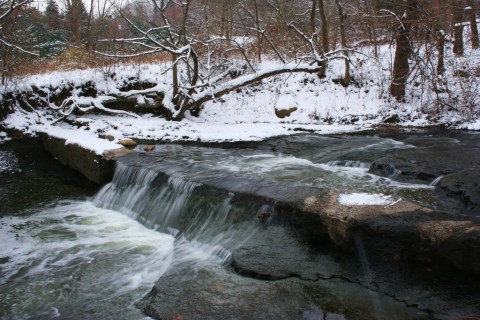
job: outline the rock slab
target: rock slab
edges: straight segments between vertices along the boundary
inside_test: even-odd
[[[111,181],[113,174],[115,162],[114,163],[113,157],[128,153],[131,151],[125,148],[121,148],[114,150],[110,150],[101,155],[100,155],[77,144],[67,144],[65,139],[55,137],[51,136],[46,133],[41,133],[40,135],[45,149],[50,153],[61,163],[68,166],[84,175],[89,180],[98,184],[103,184]]]

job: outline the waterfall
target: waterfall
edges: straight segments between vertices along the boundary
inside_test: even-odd
[[[156,230],[160,229],[164,231],[170,228],[178,228],[178,222],[182,214],[186,211],[189,204],[188,200],[191,196],[196,188],[202,185],[201,184],[184,180],[180,178],[169,177],[148,167],[130,166],[117,162],[113,181],[105,186],[93,199],[94,204],[98,207],[115,210],[127,215],[143,224],[147,227]]]
[[[430,182],[429,186],[434,187],[442,180],[443,176],[439,176],[437,177],[431,182]]]
[[[329,166],[337,166],[341,167],[358,168],[362,168],[367,169],[370,167],[370,163],[363,162],[356,160],[334,160],[336,161],[331,161],[326,164]]]
[[[168,176],[160,168],[156,169],[155,165],[140,166],[136,165],[128,165],[117,161],[113,181],[102,188],[91,201],[98,207],[117,211],[138,221],[148,228],[174,235],[176,239],[176,249],[177,263],[207,260],[215,257],[224,262],[230,261],[230,254],[229,249],[239,246],[245,238],[245,234],[253,233],[258,226],[255,219],[258,208],[258,203],[250,204],[253,208],[232,208],[232,200],[235,194],[215,190],[199,183],[186,180],[180,177]],[[240,226],[238,220],[243,213],[245,222]],[[230,214],[234,211],[235,215]]]

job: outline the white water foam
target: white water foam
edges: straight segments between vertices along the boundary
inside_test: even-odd
[[[312,165],[312,162],[309,160],[281,154],[276,155],[272,154],[256,154],[254,155],[248,155],[240,157],[233,157],[218,163],[218,166],[226,170],[233,172],[243,172],[257,175],[270,172],[275,170],[284,169],[288,167],[307,167]]]
[[[185,191],[187,192],[191,192],[196,188],[202,185],[201,183],[198,183],[182,179],[183,178],[173,177],[169,177],[168,182],[175,190]]]
[[[147,228],[138,222],[116,211],[96,207],[90,202],[64,202],[27,217],[5,217],[0,219],[0,242],[2,242],[0,272],[0,309],[5,308],[1,315],[14,319],[18,314],[22,318],[32,316],[66,312],[62,309],[63,303],[75,303],[78,294],[91,305],[97,302],[101,304],[95,308],[120,301],[125,296],[130,303],[143,296],[164,273],[171,269],[188,268],[196,268],[213,264],[220,265],[230,261],[231,253],[213,240],[211,244],[179,236],[175,239],[172,235],[157,232]]]
[[[38,308],[56,308],[78,290],[88,290],[90,296],[94,295],[106,300],[139,290],[145,292],[151,288],[155,281],[172,266],[174,254],[174,238],[166,234],[162,234],[146,228],[139,223],[117,212],[98,208],[89,202],[61,203],[29,217],[6,217],[0,219],[0,241],[2,245],[0,256],[6,262],[0,265],[0,284],[2,288],[0,295],[3,305],[13,308],[7,313],[25,315],[42,313]]]
[[[431,182],[430,182],[429,186],[434,187],[443,179],[443,176],[439,176],[437,177]]]
[[[307,159],[299,158],[294,156],[279,154],[258,154],[256,155],[250,155],[239,158],[231,158],[218,163],[218,167],[231,172],[241,173],[258,176],[267,175],[279,170],[283,171],[289,168],[302,169],[309,170],[309,168],[319,169],[326,172],[331,172],[349,181],[355,181],[370,185],[373,188],[382,185],[388,187],[402,189],[428,189],[433,187],[427,184],[413,183],[406,183],[393,180],[399,173],[398,169],[391,177],[382,177],[369,173],[370,164],[364,162],[353,160],[331,161],[327,163],[315,163]],[[389,143],[410,148],[408,145],[393,140]],[[319,176],[321,182],[323,179]]]

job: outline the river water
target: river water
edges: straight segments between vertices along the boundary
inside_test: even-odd
[[[475,285],[446,283],[437,288],[421,276],[407,277],[377,268],[362,238],[355,239],[354,256],[337,252],[330,242],[307,239],[276,213],[272,198],[293,203],[314,191],[369,192],[403,197],[429,207],[449,210],[458,215],[473,215],[460,199],[453,200],[444,205],[434,194],[435,179],[401,179],[395,169],[372,173],[369,169],[374,161],[395,151],[425,148],[467,146],[476,152],[478,135],[422,131],[391,134],[319,137],[308,135],[280,138],[262,142],[211,147],[168,144],[158,145],[153,153],[146,153],[138,146],[137,152],[119,160],[113,181],[99,190],[76,174],[58,164],[34,143],[12,143],[0,147],[0,172],[3,203],[0,207],[0,315],[4,319],[146,319],[146,309],[150,316],[175,319],[426,319],[441,315],[478,314],[478,297],[475,293]],[[372,283],[382,281],[393,287],[398,280],[405,281],[405,287],[391,291],[372,288]],[[257,220],[257,213],[269,211],[269,220],[262,223]],[[239,272],[239,264],[256,273]],[[404,298],[409,289],[418,300]],[[433,303],[431,297],[437,294],[439,302]],[[465,291],[455,298],[456,289]],[[155,291],[144,298],[156,283]]]

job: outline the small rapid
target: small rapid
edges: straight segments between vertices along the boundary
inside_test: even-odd
[[[448,290],[429,281],[432,266],[426,265],[427,277],[407,268],[401,245],[369,233],[357,233],[350,244],[354,256],[339,252],[332,241],[329,222],[321,221],[302,205],[312,204],[320,211],[331,204],[320,201],[338,198],[331,208],[348,205],[355,214],[358,203],[377,204],[384,209],[407,200],[434,208],[441,205],[431,194],[454,182],[449,170],[457,170],[455,162],[443,172],[443,162],[432,170],[424,164],[420,175],[416,169],[428,155],[432,144],[437,149],[438,163],[444,160],[443,142],[438,144],[430,137],[405,138],[401,141],[378,137],[341,137],[297,136],[280,138],[251,145],[216,148],[172,144],[160,145],[148,153],[139,148],[131,154],[117,159],[113,180],[94,194],[94,188],[87,194],[81,189],[71,189],[77,200],[70,200],[69,195],[27,202],[33,181],[37,190],[58,186],[52,193],[69,188],[73,185],[60,173],[50,185],[45,178],[34,181],[25,160],[14,152],[0,150],[0,175],[10,182],[1,192],[16,201],[8,201],[0,220],[0,318],[5,319],[149,319],[145,314],[158,318],[221,318],[268,319],[324,318],[383,319],[431,319],[427,304],[445,313],[458,308],[471,308],[468,291],[458,299],[447,295]],[[445,139],[451,148],[465,148],[460,140]],[[59,170],[56,166],[44,174],[49,177]],[[21,177],[23,181],[15,182],[14,177]],[[396,155],[406,155],[408,161]],[[477,290],[471,297],[478,298]]]
[[[151,288],[152,284],[171,267],[174,257],[174,237],[148,229],[126,216],[115,211],[99,208],[88,201],[80,202],[62,202],[27,217],[6,217],[0,219],[0,240],[2,244],[1,256],[5,259],[0,266],[0,284],[2,288],[0,294],[2,319],[19,319],[49,315],[54,318],[57,313],[67,318],[73,315],[86,319],[93,310],[101,314],[107,314],[122,309],[115,317],[127,319],[143,318],[132,303]],[[129,301],[127,305],[122,305],[125,301]]]

